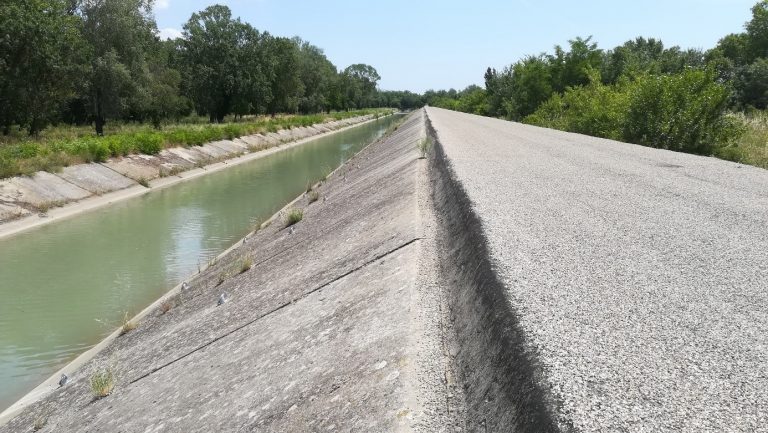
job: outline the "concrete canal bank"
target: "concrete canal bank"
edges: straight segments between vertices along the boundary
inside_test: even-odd
[[[368,115],[314,125],[214,142],[201,146],[170,148],[162,151],[157,155],[135,155],[111,159],[103,163],[82,164],[66,167],[57,173],[39,172],[30,177],[23,176],[0,180],[0,238],[8,236],[126,199],[142,195],[153,189],[161,188],[259,158],[292,146],[303,144],[307,140],[319,137],[372,120],[374,116]]]
[[[313,190],[290,206],[304,211],[302,220],[290,228],[285,228],[286,209],[262,229],[238,243],[199,275],[188,280],[189,288],[176,290],[137,319],[137,328],[104,344],[93,358],[64,371],[71,379],[61,389],[52,381],[38,390],[43,397],[20,410],[16,417],[7,416],[2,432],[28,431],[45,419],[44,431],[179,431],[451,431],[462,422],[460,395],[451,369],[446,306],[439,287],[434,284],[435,263],[423,258],[435,258],[432,240],[425,242],[432,228],[422,223],[429,219],[426,160],[419,158],[418,144],[425,136],[425,124],[422,112],[412,114],[397,131],[365,149]],[[95,400],[90,383],[95,374],[109,370],[115,372],[115,390],[105,398]],[[228,302],[217,305],[223,293]]]

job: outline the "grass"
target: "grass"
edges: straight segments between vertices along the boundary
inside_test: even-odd
[[[138,323],[130,319],[128,312],[125,312],[123,318],[121,329],[120,331],[120,335],[124,335],[134,330],[138,327]]]
[[[421,156],[420,157],[421,159],[425,159],[433,145],[433,141],[430,137],[426,137],[417,143],[417,147],[419,151]]]
[[[288,213],[286,218],[285,227],[289,227],[299,222],[303,219],[303,210],[299,209],[291,209]]]
[[[240,273],[243,273],[249,270],[250,270],[253,265],[253,261],[251,257],[245,257],[241,259],[240,266]]]
[[[142,177],[140,177],[137,181],[138,184],[146,188],[149,188],[149,182],[146,178]]]
[[[63,206],[66,202],[64,201],[52,201],[50,202],[44,202],[37,205],[35,207],[38,212],[43,214],[47,214],[49,210],[55,207],[59,207]]]
[[[727,146],[716,149],[714,156],[724,159],[768,169],[768,113],[764,112],[757,111],[747,114],[737,114],[733,115],[741,120],[745,128],[744,133],[733,143]]]
[[[109,158],[139,153],[154,155],[166,148],[180,146],[198,146],[209,142],[301,126],[308,126],[332,119],[337,120],[371,114],[390,112],[391,110],[375,110],[371,109],[328,114],[248,117],[241,121],[218,124],[207,124],[196,121],[184,121],[166,125],[160,131],[145,124],[110,122],[104,137],[96,137],[91,126],[61,126],[46,128],[37,138],[30,138],[18,130],[6,137],[0,137],[0,178],[32,174],[38,171],[54,172],[66,166],[87,162],[102,162]]]
[[[104,370],[94,372],[90,379],[91,391],[97,399],[103,398],[110,395],[114,389],[116,380],[114,368],[110,367]]]
[[[308,193],[308,200],[310,204],[315,202],[318,201],[319,197],[319,192],[315,190],[313,190]]]
[[[44,413],[36,416],[33,422],[33,431],[38,431],[45,427],[48,423],[49,415],[48,413]]]

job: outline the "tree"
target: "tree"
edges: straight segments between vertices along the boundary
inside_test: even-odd
[[[50,122],[58,119],[62,104],[74,94],[73,82],[80,73],[78,62],[82,61],[83,43],[80,34],[80,20],[70,12],[67,2],[59,0],[25,0],[21,1],[8,1],[0,3],[0,68],[0,126],[7,135],[11,124],[16,123],[26,127],[30,135],[34,135]]]
[[[768,108],[768,59],[761,58],[756,60],[753,64],[740,68],[737,72],[734,80],[735,96],[737,103],[741,108],[752,107],[762,110]]]
[[[326,57],[321,49],[299,38],[294,38],[294,42],[299,50],[299,56],[300,76],[304,89],[304,93],[299,102],[299,111],[303,113],[312,113],[330,109],[331,91],[331,86],[336,78],[337,72],[336,68]]]
[[[597,44],[591,42],[591,36],[585,39],[579,37],[569,41],[570,51],[563,50],[560,46],[556,46],[554,55],[549,56],[549,61],[551,66],[552,86],[555,91],[562,92],[569,86],[576,86],[588,84],[590,80],[588,73],[589,68],[601,70],[601,64],[603,60],[603,52],[597,48]]]
[[[508,98],[503,102],[507,116],[511,119],[520,120],[536,111],[537,108],[553,94],[552,75],[552,69],[545,58],[541,56],[530,56],[512,66]]]
[[[247,85],[254,80],[262,84],[259,78],[250,78],[248,74],[255,74],[253,68],[244,69],[241,61],[245,58],[244,53],[255,49],[253,45],[258,44],[259,34],[247,24],[242,23],[239,19],[233,19],[229,7],[215,4],[198,13],[194,13],[184,26],[184,38],[181,46],[183,62],[185,70],[186,88],[198,112],[207,114],[211,122],[222,122],[227,114],[232,113],[233,107],[238,106],[239,111],[246,111],[243,93],[258,94],[267,94],[261,89],[253,89]]]
[[[271,70],[271,84],[272,99],[268,106],[268,110],[273,116],[278,112],[286,112],[295,113],[298,109],[299,101],[304,92],[304,88],[301,78],[299,49],[293,41],[287,38],[278,37],[269,40],[267,49]]]
[[[748,60],[749,63],[756,58],[763,58],[768,57],[768,0],[760,0],[752,9],[752,19],[746,25],[747,43],[747,47],[749,55]]]
[[[350,105],[360,108],[364,108],[370,104],[377,90],[378,82],[381,78],[375,68],[366,64],[354,64],[347,67],[342,74],[342,85],[345,90],[345,96]]]
[[[103,128],[108,118],[119,117],[130,108],[130,100],[135,97],[137,92],[142,91],[140,76],[147,72],[146,55],[157,42],[156,38],[157,28],[151,14],[152,0],[80,0],[78,9],[83,19],[83,35],[89,46],[89,68],[83,84],[83,90],[94,120],[97,134],[103,136]]]

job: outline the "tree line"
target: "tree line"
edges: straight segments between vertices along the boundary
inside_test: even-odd
[[[100,136],[107,121],[150,122],[159,128],[163,121],[173,121],[194,113],[208,117],[211,122],[222,122],[226,116],[286,113],[308,113],[394,105],[398,107],[410,92],[380,92],[377,87],[380,77],[375,68],[365,64],[354,64],[340,70],[324,55],[323,50],[299,38],[278,37],[257,29],[235,17],[227,6],[215,5],[193,14],[183,27],[183,37],[173,40],[160,40],[152,12],[153,0],[7,0],[0,3],[0,129],[6,136],[14,127],[23,128],[32,136],[51,124],[92,124]]]
[[[602,50],[589,38],[574,38],[566,48],[555,46],[554,52],[528,56],[500,70],[488,68],[484,74],[485,87],[471,86],[461,91],[427,91],[423,98],[426,104],[462,111],[662,148],[707,154],[739,135],[742,128],[737,118],[730,114],[736,111],[768,108],[768,0],[761,0],[752,9],[752,19],[746,23],[744,32],[725,36],[711,50],[686,49],[667,47],[658,39],[638,37],[610,50]]]

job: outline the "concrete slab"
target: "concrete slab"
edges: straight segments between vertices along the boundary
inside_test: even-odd
[[[84,164],[67,167],[63,169],[59,176],[69,182],[76,185],[81,188],[95,194],[102,194],[107,192],[119,190],[136,185],[136,182],[102,165],[93,163],[91,164]]]
[[[25,176],[12,178],[9,182],[17,187],[17,191],[20,192],[18,203],[27,203],[37,206],[48,204],[61,204],[70,201],[82,199],[91,195],[92,193],[60,177],[53,174],[41,171],[30,177]]]
[[[139,155],[113,159],[107,161],[102,164],[110,169],[136,181],[143,180],[151,180],[159,177],[161,162],[158,158],[147,155]]]
[[[243,144],[240,144],[239,140],[236,139],[232,141],[228,140],[224,140],[211,143],[210,144],[214,146],[218,147],[225,151],[231,155],[237,155],[247,151],[247,146]]]
[[[0,223],[9,221],[17,219],[31,214],[31,212],[17,205],[0,203]]]
[[[214,159],[226,158],[231,154],[222,148],[217,146],[213,144],[206,144],[195,148],[195,150],[199,151],[207,155],[209,158]]]

